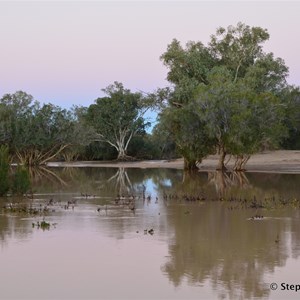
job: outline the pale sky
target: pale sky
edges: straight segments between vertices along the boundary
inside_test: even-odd
[[[122,82],[126,88],[136,91],[141,90],[149,93],[159,87],[168,86],[166,79],[167,70],[159,58],[173,38],[180,40],[183,45],[189,40],[207,42],[218,26],[236,25],[240,21],[251,26],[258,26],[268,29],[271,38],[265,45],[264,50],[284,59],[290,70],[290,76],[288,80],[290,84],[300,85],[300,43],[299,39],[300,19],[300,1],[165,1],[30,1],[0,1],[0,98],[4,94],[22,90],[32,95],[41,102],[50,102],[63,107],[69,107],[73,104],[88,106],[98,97],[103,96],[101,89],[116,81]]]

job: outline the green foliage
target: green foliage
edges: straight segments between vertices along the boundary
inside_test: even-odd
[[[9,188],[9,154],[8,147],[5,145],[1,145],[0,148],[0,196],[2,196],[6,194],[8,192]]]
[[[288,75],[288,67],[284,63],[284,61],[280,58],[274,58],[273,53],[268,53],[266,54],[261,54],[259,58],[256,59],[253,65],[249,66],[245,74],[244,79],[246,84],[257,92],[259,93],[267,91],[278,95],[282,94],[282,90],[283,90],[287,87],[286,78]]]
[[[49,160],[56,157],[64,149],[73,145],[84,145],[88,143],[90,135],[88,130],[81,125],[80,118],[80,109],[70,111],[51,104],[45,104],[41,106],[37,101],[33,102],[33,97],[23,92],[19,91],[14,94],[6,94],[0,100],[0,142],[8,144],[10,149],[18,158],[21,163],[29,165],[44,164]]]
[[[207,132],[217,143],[217,147],[223,147],[228,152],[234,155],[240,155],[245,154],[250,155],[264,148],[276,146],[285,133],[285,129],[283,125],[284,115],[284,107],[279,98],[270,92],[258,93],[248,86],[241,80],[236,83],[232,81],[230,72],[225,67],[217,67],[212,70],[208,77],[213,84],[205,86],[203,85],[199,87],[197,100],[195,102],[199,118],[204,121]]]
[[[209,136],[205,130],[205,124],[198,116],[195,112],[194,107],[191,102],[190,104],[176,109],[172,108],[166,109],[161,116],[160,122],[169,133],[176,144],[176,148],[178,153],[182,155],[185,159],[185,164],[190,169],[195,167],[197,163],[201,163],[202,159],[206,157],[212,150],[213,140]]]
[[[184,157],[189,166],[217,149],[220,154],[219,167],[223,169],[226,153],[230,153],[240,157],[244,155],[250,155],[262,149],[277,146],[282,138],[286,136],[285,122],[286,104],[282,91],[287,88],[286,78],[288,74],[288,69],[281,58],[274,58],[273,53],[263,53],[262,44],[270,38],[267,30],[259,27],[252,27],[238,22],[237,26],[230,26],[226,29],[221,27],[212,35],[207,47],[200,42],[189,42],[184,49],[177,40],[173,40],[161,58],[165,65],[169,68],[168,79],[173,85],[172,91],[168,93],[168,105],[163,107],[160,117],[160,121],[164,127],[173,137],[180,152]]]
[[[211,147],[212,142],[204,130],[204,124],[195,113],[195,110],[192,104],[197,88],[200,84],[208,84],[207,76],[208,72],[216,62],[215,58],[211,54],[208,48],[201,43],[190,42],[186,44],[186,49],[183,49],[177,40],[173,40],[166,51],[161,57],[164,63],[169,69],[168,76],[168,80],[174,84],[173,90],[167,94],[168,106],[164,107],[160,115],[160,130],[166,130],[173,141],[175,142],[177,150],[185,159],[185,166],[189,169],[195,168],[197,163],[201,162],[203,158],[212,152]]]
[[[300,92],[299,87],[288,87],[282,91],[281,98],[285,99],[285,103],[287,104],[286,109],[286,116],[284,122],[285,125],[288,130],[288,136],[281,141],[281,147],[292,150],[296,149],[300,149]]]
[[[31,184],[29,173],[27,168],[23,166],[19,165],[18,165],[14,175],[13,177],[12,188],[11,187],[12,191],[13,194],[22,195],[28,192],[30,188]]]
[[[80,158],[84,160],[112,160],[117,158],[118,153],[116,149],[108,144],[103,142],[93,142],[91,143],[85,147],[85,151],[84,152]]]
[[[233,79],[235,81],[239,78],[243,78],[245,75],[249,67],[251,67],[262,54],[262,44],[269,39],[269,35],[266,29],[263,29],[259,27],[251,27],[240,22],[235,26],[230,26],[226,29],[222,27],[218,28],[215,35],[212,35],[209,45],[212,54],[217,60],[217,64],[213,66],[226,66],[228,70],[232,73]]]
[[[0,148],[1,163],[0,177],[1,181],[0,194],[7,193],[7,175],[6,155],[11,154],[23,165],[34,165],[43,164],[52,159],[72,160],[77,159],[127,159],[129,155],[139,158],[173,158],[179,155],[184,156],[186,168],[194,168],[206,155],[219,151],[221,166],[227,152],[238,157],[248,156],[262,149],[281,146],[290,149],[299,149],[300,145],[300,95],[299,89],[287,85],[288,68],[281,58],[275,58],[273,53],[264,53],[262,45],[270,38],[267,30],[259,27],[251,27],[240,22],[236,26],[219,27],[206,46],[201,42],[190,41],[184,47],[174,38],[160,58],[168,69],[167,79],[172,83],[170,87],[159,89],[151,94],[134,93],[124,87],[122,83],[116,82],[104,89],[105,97],[98,98],[89,108],[77,107],[67,110],[51,104],[41,104],[30,95],[22,91],[11,94],[5,94],[0,100],[0,144],[8,145],[8,149]],[[143,118],[146,111],[156,106],[160,109],[159,120],[151,135],[146,134],[145,129],[149,125]]]
[[[96,133],[96,140],[107,143],[116,149],[118,153],[118,159],[126,159],[126,154],[128,146],[133,136],[144,131],[145,127],[148,125],[142,117],[148,107],[144,98],[141,93],[133,93],[123,87],[122,83],[115,82],[114,84],[109,86],[103,90],[107,96],[97,99],[95,104],[90,105],[87,111],[86,120],[87,124],[95,129]]]
[[[151,143],[155,145],[157,150],[157,158],[162,159],[171,159],[178,158],[179,156],[176,150],[176,144],[174,138],[168,129],[168,128],[161,119],[160,120],[155,126],[153,129],[150,139],[151,139]]]
[[[161,155],[159,145],[156,141],[153,140],[152,135],[145,133],[133,137],[132,141],[129,146],[128,149],[128,154],[138,159],[160,159]]]
[[[168,68],[169,70],[167,77],[168,80],[174,84],[177,85],[181,83],[183,79],[187,79],[194,82],[199,83],[207,83],[207,77],[206,79],[207,71],[209,70],[214,66],[216,62],[215,58],[211,54],[209,48],[205,47],[201,42],[187,42],[185,50],[175,38],[168,47],[166,52],[162,54],[161,59]]]

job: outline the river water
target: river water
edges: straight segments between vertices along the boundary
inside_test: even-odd
[[[199,173],[192,175],[184,174],[182,170],[161,169],[74,168],[32,169],[33,183],[33,194],[25,198],[9,197],[1,199],[0,224],[0,299],[299,299],[300,291],[294,291],[300,283],[300,206],[298,201],[300,193],[300,175],[257,173]],[[39,226],[43,221],[50,226],[43,227]]]

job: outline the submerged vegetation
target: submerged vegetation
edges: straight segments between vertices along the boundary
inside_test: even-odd
[[[38,230],[40,227],[43,231],[48,230],[50,230],[51,224],[54,227],[56,226],[56,223],[50,224],[50,223],[44,220],[40,221],[35,222],[37,223],[32,223],[32,227],[35,228],[35,226]]]

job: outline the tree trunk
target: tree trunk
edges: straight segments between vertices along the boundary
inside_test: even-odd
[[[131,161],[135,160],[134,157],[129,156],[126,154],[126,150],[123,149],[125,148],[122,148],[118,150],[118,155],[117,160],[122,161]]]
[[[235,171],[245,171],[245,166],[250,158],[250,155],[240,155],[236,157],[236,160],[234,168]]]
[[[122,148],[123,149],[119,149],[117,160],[126,160],[126,156],[127,157],[124,149]]]
[[[240,155],[236,156],[236,159],[235,164],[233,170],[236,171],[241,171],[242,169],[242,157],[243,156]]]
[[[189,160],[186,158],[184,158],[184,170],[189,171],[199,170],[198,169],[198,168],[196,164],[198,162],[195,160]]]
[[[226,152],[224,146],[222,145],[219,149],[219,161],[217,166],[217,170],[221,170],[223,171],[227,170],[227,169],[224,164],[225,159],[226,155]]]

